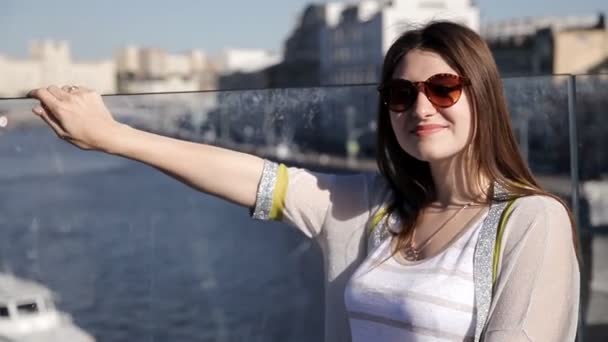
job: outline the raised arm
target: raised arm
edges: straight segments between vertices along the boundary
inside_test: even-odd
[[[150,165],[196,189],[222,198],[249,208],[253,207],[255,203],[257,186],[262,172],[263,160],[255,156],[212,146],[184,141],[139,130],[115,121],[100,95],[88,89],[52,86],[33,90],[28,95],[40,101],[40,106],[33,108],[33,112],[41,117],[55,132],[59,137],[83,149],[100,151],[121,156]]]

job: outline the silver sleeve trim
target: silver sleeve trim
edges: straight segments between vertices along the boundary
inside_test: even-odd
[[[493,280],[493,260],[497,230],[501,216],[508,202],[493,202],[490,207],[489,212],[483,223],[475,249],[474,256],[474,280],[476,308],[476,320],[475,337],[474,341],[477,342],[481,340],[481,335],[486,325],[490,308],[492,302]]]
[[[256,202],[252,215],[253,219],[265,220],[269,220],[270,213],[271,207],[272,209],[273,193],[275,188],[279,164],[265,159],[261,178],[257,189]]]

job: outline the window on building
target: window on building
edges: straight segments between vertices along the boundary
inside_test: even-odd
[[[33,302],[28,302],[21,304],[17,305],[17,312],[20,314],[31,314],[39,312],[37,303]]]

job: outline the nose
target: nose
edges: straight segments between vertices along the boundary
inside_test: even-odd
[[[413,108],[414,115],[422,119],[430,116],[436,113],[436,109],[432,103],[429,100],[423,90],[419,90],[416,101]]]

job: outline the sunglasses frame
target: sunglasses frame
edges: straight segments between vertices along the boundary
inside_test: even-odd
[[[409,110],[416,102],[417,95],[419,92],[423,92],[427,99],[435,106],[441,108],[448,108],[456,104],[462,95],[463,88],[471,84],[470,80],[463,76],[447,73],[439,73],[431,76],[424,81],[413,82],[405,79],[392,79],[378,86],[377,90],[380,94],[382,102],[390,111],[397,112],[404,112]],[[433,92],[429,89],[429,85],[434,85],[430,82],[435,78],[440,77],[445,77],[447,76],[458,80],[458,84],[453,87],[457,87],[460,92],[456,98],[452,99],[452,103],[448,105],[439,104],[433,101],[431,94]],[[402,85],[405,87],[413,87],[417,90],[415,98],[408,107],[402,110],[395,110],[391,109],[387,96],[386,91],[400,86],[398,85]]]

